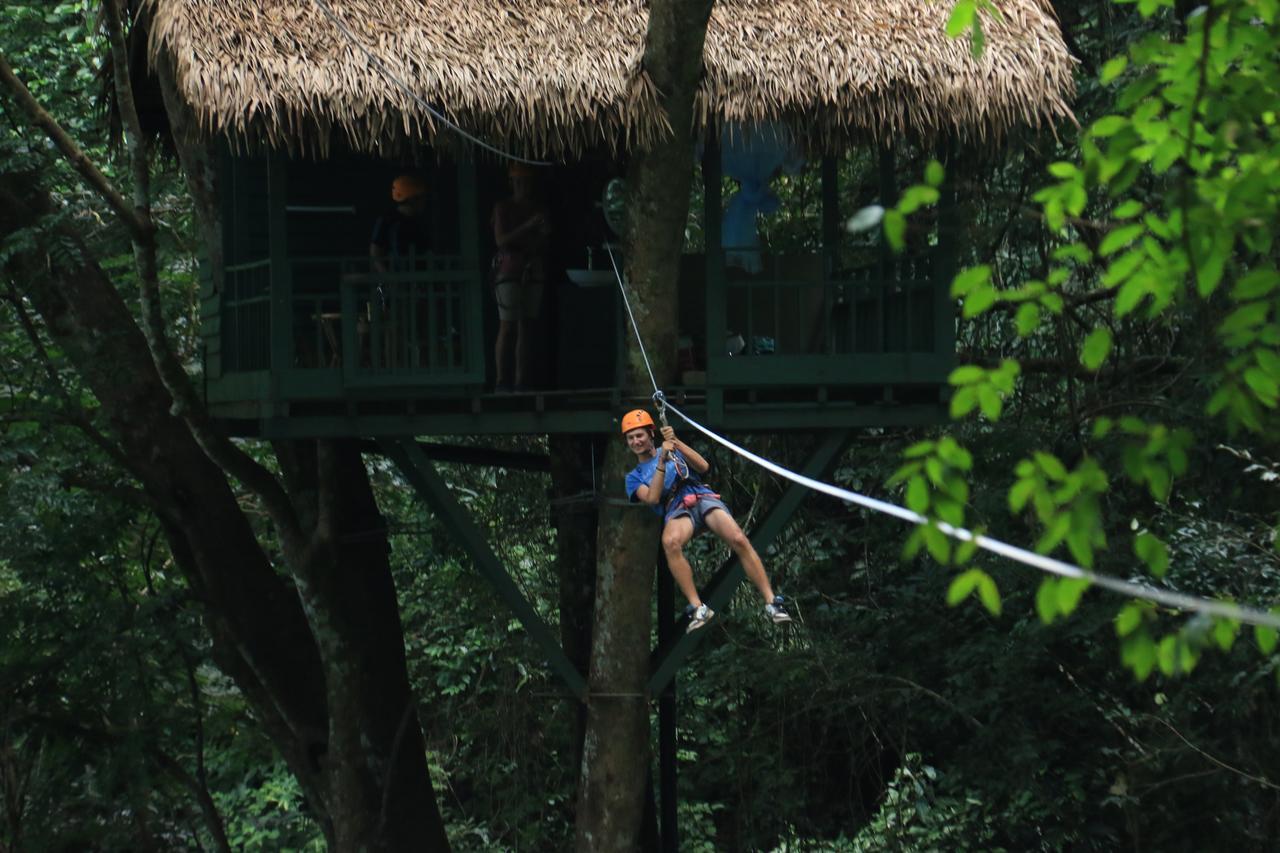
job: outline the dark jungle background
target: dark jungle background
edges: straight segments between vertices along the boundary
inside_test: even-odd
[[[1280,832],[1280,715],[1274,633],[1140,609],[1102,592],[1044,585],[1031,570],[976,557],[1000,601],[947,603],[957,571],[938,564],[931,544],[903,556],[911,529],[835,502],[813,497],[765,559],[796,611],[795,627],[775,631],[744,591],[678,679],[681,843],[684,850],[1271,850]],[[961,319],[958,362],[996,369],[1006,357],[1022,362],[1016,384],[995,379],[955,421],[933,430],[860,432],[834,474],[838,484],[902,502],[913,486],[902,452],[948,433],[966,449],[934,486],[962,473],[965,520],[1012,542],[1052,546],[1084,528],[1094,532],[1058,550],[1110,573],[1265,605],[1280,598],[1280,562],[1272,540],[1277,508],[1276,364],[1259,355],[1258,372],[1232,361],[1255,344],[1276,358],[1275,273],[1270,241],[1226,245],[1222,284],[1195,291],[1171,279],[1151,285],[1143,310],[1117,311],[1114,272],[1122,198],[1214,226],[1274,230],[1279,166],[1275,3],[1178,4],[1056,3],[1078,70],[1077,128],[1069,125],[984,144],[963,156],[962,261],[990,268]],[[41,331],[16,282],[3,277],[0,304],[0,851],[211,849],[213,819],[236,851],[322,848],[301,790],[232,683],[213,666],[198,609],[136,489],[69,413],[94,402]],[[560,697],[533,644],[391,467],[370,458],[382,511],[389,521],[405,639],[438,799],[456,850],[558,850],[571,843],[576,774],[572,705]],[[0,10],[0,48],[45,106],[109,169],[122,170],[101,92],[104,48],[95,3],[6,2]],[[494,547],[548,622],[558,615],[548,475],[452,465],[451,485],[488,529]],[[1153,85],[1142,93],[1143,50],[1162,85],[1181,85],[1218,114],[1204,119],[1218,162],[1235,157],[1264,176],[1251,189],[1185,197],[1188,177],[1176,168],[1129,166],[1139,145],[1185,145]],[[58,184],[63,210],[130,289],[128,238],[7,102],[0,114],[0,170],[38,172]],[[171,330],[194,370],[198,241],[175,163],[161,161],[156,187]],[[816,239],[820,199],[814,169],[775,182],[784,205],[761,224],[766,243],[777,248]],[[724,497],[747,528],[781,487],[741,461],[710,449]],[[877,201],[871,155],[854,151],[842,161],[846,211]],[[1244,20],[1212,44],[1223,55],[1211,74],[1196,74],[1202,46],[1187,34],[1214,17]],[[1252,298],[1265,306],[1247,343],[1223,335],[1222,324]],[[1118,115],[1136,134],[1121,152],[1081,129]],[[751,447],[784,462],[801,460],[805,439],[752,437]],[[909,149],[897,161],[902,185],[920,183],[929,157]],[[1047,278],[1066,303],[1039,302],[1018,289]],[[694,564],[708,570],[724,557],[709,540],[693,546]],[[502,441],[506,449],[547,453],[544,438]],[[1056,282],[1067,244],[1088,248]],[[1074,204],[1072,186],[1088,186],[1088,204]],[[880,235],[849,235],[849,252]]]

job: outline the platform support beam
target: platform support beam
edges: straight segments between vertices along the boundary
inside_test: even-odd
[[[468,510],[458,502],[414,439],[382,438],[378,442],[386,456],[393,461],[418,494],[435,514],[458,539],[478,570],[520,621],[529,635],[544,653],[552,670],[572,695],[584,701],[588,692],[585,679],[564,653],[557,639],[524,596],[501,562],[490,548],[482,532],[472,519]]]

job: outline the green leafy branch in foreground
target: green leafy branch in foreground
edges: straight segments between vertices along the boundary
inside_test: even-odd
[[[956,275],[951,292],[967,321],[999,308],[1011,311],[1019,338],[1035,335],[1046,322],[1085,304],[1107,305],[1112,320],[1089,329],[1076,355],[1085,374],[1101,370],[1116,355],[1117,329],[1143,324],[1188,338],[1207,326],[1211,331],[1192,378],[1205,390],[1204,412],[1227,429],[1269,439],[1280,430],[1280,274],[1277,270],[1273,232],[1280,215],[1280,53],[1280,0],[1229,0],[1200,6],[1186,18],[1184,38],[1150,35],[1101,67],[1100,82],[1117,88],[1114,111],[1083,130],[1078,161],[1053,162],[1047,170],[1055,180],[1034,196],[1055,246],[1043,277],[1009,288],[996,283],[990,266],[975,266]],[[1110,490],[1103,457],[1088,455],[1071,471],[1052,454],[1038,451],[1017,464],[1007,501],[1013,515],[1030,511],[1043,530],[1035,550],[1047,554],[1065,545],[1072,558],[1087,569],[1107,542],[1099,500]],[[1156,668],[1167,675],[1191,671],[1205,647],[1231,648],[1241,628],[1235,620],[1196,616],[1175,632],[1157,638],[1157,608],[1146,601],[1125,605],[1115,620],[1124,662],[1142,680]],[[1165,505],[1195,443],[1191,431],[1128,415],[1094,420],[1093,442],[1111,441],[1128,480]],[[997,422],[1022,373],[1017,359],[1006,359],[995,369],[969,364],[952,371],[951,415],[958,420],[978,410],[987,421]],[[946,522],[936,496],[968,493],[949,481],[929,476],[924,464],[937,450],[916,445],[891,483],[905,482],[908,506]],[[1044,579],[1036,598],[1037,612],[1046,624],[1074,612],[1088,582],[1052,577]],[[884,237],[896,251],[903,248],[906,215],[929,201],[925,190],[941,184],[940,167],[931,162],[925,184],[908,189],[898,207],[884,213]],[[981,0],[958,0],[946,28],[953,38],[968,33],[975,55],[984,47],[979,11],[990,6]],[[1168,546],[1145,527],[1133,538],[1133,553],[1154,577],[1163,578],[1170,562]],[[956,605],[976,590],[992,612],[998,612],[998,591],[988,575],[973,569],[954,580],[947,599]],[[908,556],[924,545],[940,563],[959,563],[934,526],[923,524],[907,545]],[[1147,18],[1172,12],[1172,0],[1140,0],[1138,13]],[[1260,627],[1253,636],[1264,655],[1276,650],[1276,632]]]

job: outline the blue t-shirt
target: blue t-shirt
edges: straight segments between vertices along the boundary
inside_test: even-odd
[[[680,506],[679,498],[686,494],[714,494],[710,488],[702,484],[698,475],[688,463],[684,456],[678,450],[673,452],[673,457],[666,466],[662,500],[651,508],[655,513],[667,520]],[[648,486],[652,481],[654,471],[660,455],[656,454],[651,459],[639,463],[626,477],[626,489],[628,496],[633,502],[638,501],[636,493],[640,486]],[[688,474],[675,492],[677,476],[677,459],[680,464],[681,470],[688,469]]]

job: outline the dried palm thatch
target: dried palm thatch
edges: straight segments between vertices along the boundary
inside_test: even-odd
[[[695,115],[699,128],[734,121],[781,121],[826,146],[856,139],[887,141],[909,133],[926,139],[946,131],[977,138],[1000,137],[1014,127],[1069,119],[1073,64],[1046,0],[996,0],[1001,16],[982,15],[987,49],[975,60],[966,41],[945,36],[949,0],[718,0],[712,14],[705,51],[706,70]],[[667,129],[657,93],[640,65],[648,8],[643,0],[328,0],[355,37],[419,96],[485,140],[528,154],[567,158],[590,148],[642,147]],[[313,0],[149,0],[154,14],[150,41],[153,60],[173,61],[181,91],[207,129],[281,145],[324,148],[336,129],[357,148],[376,151],[414,139],[435,140],[439,124],[341,32]]]

